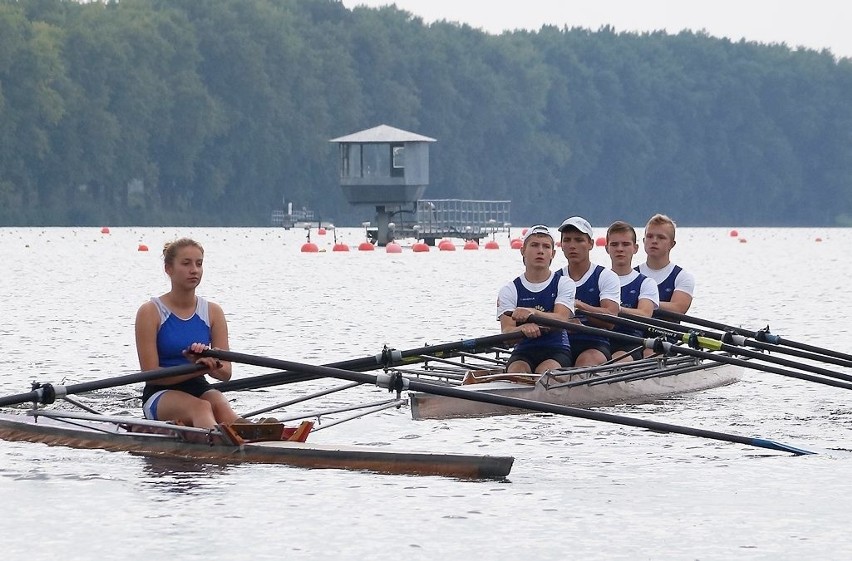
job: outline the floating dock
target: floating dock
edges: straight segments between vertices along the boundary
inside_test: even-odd
[[[424,241],[427,245],[434,246],[436,241],[445,238],[458,238],[479,241],[498,232],[506,232],[511,225],[509,220],[511,201],[497,200],[432,199],[416,201],[413,208],[397,210],[388,226],[391,239],[413,238]],[[367,234],[371,241],[376,242],[379,230],[377,226],[367,226]]]

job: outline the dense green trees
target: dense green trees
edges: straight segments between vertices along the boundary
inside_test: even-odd
[[[127,0],[81,4],[64,0],[0,0],[0,225],[194,224],[263,226],[284,197],[351,226],[372,215],[372,209],[348,206],[337,184],[337,149],[328,139],[384,123],[439,139],[432,147],[430,198],[511,199],[515,223],[555,222],[577,212],[600,224],[619,218],[638,222],[661,210],[685,225],[852,225],[852,61],[825,52],[715,39],[700,33],[623,33],[547,26],[537,31],[490,35],[463,25],[440,22],[430,25],[397,8],[348,10],[335,0]]]

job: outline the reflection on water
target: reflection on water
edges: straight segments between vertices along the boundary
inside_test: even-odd
[[[220,477],[225,475],[234,467],[226,463],[199,462],[194,460],[161,455],[138,455],[142,461],[142,476],[140,480],[143,485],[162,491],[170,493],[189,493],[198,491],[205,488],[217,485]]]

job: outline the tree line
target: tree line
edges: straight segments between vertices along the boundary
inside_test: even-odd
[[[438,139],[431,145],[429,198],[511,199],[514,223],[557,222],[570,214],[582,214],[596,224],[623,218],[640,224],[654,212],[667,212],[684,225],[852,225],[852,59],[836,57],[830,52],[713,38],[701,32],[635,33],[550,26],[495,35],[451,22],[427,23],[396,7],[347,9],[338,0],[129,0],[81,3],[64,0],[0,0],[0,225],[269,225],[270,214],[285,198],[347,226],[370,218],[374,209],[347,205],[338,184],[338,150],[329,140],[383,123]]]

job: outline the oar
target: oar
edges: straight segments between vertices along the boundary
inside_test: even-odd
[[[331,363],[326,366],[355,371],[368,371],[387,367],[411,364],[427,361],[432,357],[442,358],[455,356],[463,352],[474,352],[510,342],[524,336],[518,332],[510,332],[405,350],[385,349],[381,353],[363,358]],[[316,379],[320,377],[301,373],[284,371],[213,384],[214,388],[224,391],[256,389],[273,386]]]
[[[681,354],[739,366],[846,389],[852,389],[852,383],[836,379],[783,369],[760,363],[740,359],[722,354],[707,352],[684,345],[675,345],[660,338],[644,338],[607,330],[590,327],[577,323],[565,322],[532,314],[527,321],[549,327],[590,334],[621,340],[637,346],[642,346],[661,354]],[[699,337],[694,337],[690,334],[683,334],[682,339],[685,344],[695,343],[714,350],[720,350],[721,344],[715,340]]]
[[[647,329],[668,337],[678,337],[685,343],[697,345],[714,350],[718,350],[740,356],[819,374],[828,377],[852,382],[852,375],[834,371],[812,365],[793,361],[744,348],[739,344],[728,344],[736,338],[741,343],[747,340],[743,336],[726,334],[730,336],[725,338],[725,334],[711,333],[692,330],[679,324],[668,324],[674,327],[670,330],[653,327],[659,323],[668,323],[661,320],[632,315],[631,318],[642,318],[649,321],[648,325],[630,318],[592,312],[587,315],[607,322],[627,325],[633,328]]]
[[[665,310],[656,310],[654,315],[674,321],[682,321],[715,329],[729,331],[775,345],[782,345],[845,360],[852,361],[852,354],[845,353],[790,340],[771,333],[767,330],[752,331],[696,317]]]
[[[674,433],[742,444],[799,455],[816,453],[811,451],[770,440],[743,436],[617,415],[596,411],[462,389],[454,386],[446,386],[403,377],[397,374],[369,374],[325,366],[318,366],[229,351],[210,349],[202,352],[202,356],[209,356],[233,362],[278,369],[321,377],[332,377],[362,383],[369,383],[397,391],[410,390],[509,407],[575,417],[648,429],[659,432]]]
[[[630,320],[647,324],[654,327],[645,327],[652,332],[666,334],[672,331],[683,332],[694,332],[699,335],[719,340],[726,343],[738,346],[744,346],[821,362],[825,362],[845,367],[852,368],[852,360],[831,357],[821,353],[816,353],[757,340],[731,331],[726,331],[722,333],[700,329],[664,320],[654,317],[650,318],[621,311],[618,316],[625,320]],[[641,328],[640,324],[635,326]]]
[[[67,395],[75,394],[149,381],[174,376],[183,375],[205,370],[206,366],[201,364],[189,363],[185,365],[164,368],[94,381],[68,385],[69,386],[46,384],[40,384],[34,387],[32,391],[6,397],[0,397],[0,406],[6,406],[29,402],[48,404],[53,403],[56,398],[61,398]]]

